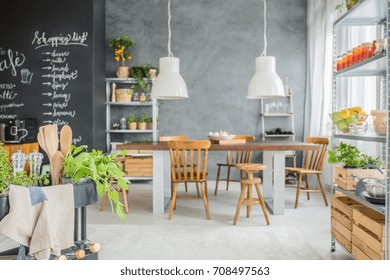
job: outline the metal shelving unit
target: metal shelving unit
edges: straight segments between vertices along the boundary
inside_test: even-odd
[[[385,52],[370,58],[364,61],[337,72],[333,73],[333,84],[332,107],[334,113],[337,109],[337,98],[336,89],[338,80],[351,77],[361,77],[374,76],[378,77],[379,90],[375,93],[378,101],[377,106],[388,111],[388,115],[390,118],[390,98],[388,86],[389,72],[390,63],[388,55],[389,51],[389,45]],[[389,213],[390,159],[390,141],[389,128],[386,136],[381,136],[370,134],[360,135],[342,134],[337,132],[333,126],[331,146],[335,146],[336,142],[344,139],[360,141],[364,143],[376,143],[380,148],[378,149],[381,157],[385,160],[387,172],[387,189],[386,202],[384,206],[370,203],[362,197],[355,194],[355,191],[347,191],[333,184],[333,191],[337,191],[377,212],[385,215],[386,240],[385,259],[389,259],[390,232]],[[334,62],[334,66],[336,65],[337,51],[337,29],[341,27],[352,26],[363,26],[372,25],[381,26],[381,36],[387,40],[389,27],[388,19],[390,15],[389,7],[390,5],[390,0],[360,0],[360,2],[338,19],[334,24],[334,50],[333,54]],[[335,245],[335,240],[332,236],[332,251]],[[388,122],[387,127],[390,127]]]
[[[111,150],[111,139],[112,134],[127,134],[131,135],[146,134],[152,134],[152,140],[157,141],[158,136],[157,123],[158,115],[158,111],[157,100],[153,99],[148,102],[111,102],[111,87],[112,83],[121,84],[133,85],[138,81],[132,78],[122,79],[124,78],[106,78],[106,103],[105,101],[106,109],[106,148],[109,153]],[[111,118],[113,110],[114,110],[129,106],[130,110],[136,107],[150,107],[152,112],[153,124],[153,129],[141,130],[117,129],[113,129],[112,126],[113,123]],[[145,79],[146,82],[150,84],[153,82],[149,79]]]

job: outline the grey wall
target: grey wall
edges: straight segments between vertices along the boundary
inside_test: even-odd
[[[188,87],[189,100],[169,101],[160,107],[160,135],[187,135],[192,139],[206,138],[209,131],[226,130],[235,134],[250,134],[260,138],[259,100],[246,99],[248,84],[255,71],[255,58],[260,55],[263,49],[263,0],[172,0],[171,6],[172,22],[172,53],[181,60],[181,73]],[[268,40],[267,54],[276,57],[277,72],[281,78],[288,77],[294,93],[295,120],[297,139],[301,141],[303,133],[303,119],[306,66],[306,0],[267,0]],[[167,55],[167,0],[106,0],[106,44],[115,36],[126,35],[137,43],[133,51],[133,58],[128,66],[143,64],[158,65],[159,58]],[[114,77],[117,64],[113,59],[111,50],[107,46],[106,57],[106,76]],[[216,161],[224,160],[224,154],[216,152],[210,155],[209,167],[210,179],[215,177]],[[281,127],[286,120],[279,120],[274,126]],[[260,154],[255,156],[260,160]]]

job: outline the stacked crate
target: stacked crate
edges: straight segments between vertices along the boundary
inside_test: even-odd
[[[331,231],[332,237],[340,243],[348,252],[352,253],[352,239],[353,221],[352,217],[354,208],[361,207],[363,206],[361,204],[345,196],[333,196],[331,202]]]
[[[386,238],[385,229],[385,219],[384,215],[366,207],[358,209],[353,209],[353,213],[352,215],[353,219],[352,238],[352,254],[355,259],[364,260],[383,260],[385,257],[385,242]]]

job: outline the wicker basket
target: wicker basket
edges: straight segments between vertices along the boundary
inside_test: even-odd
[[[130,89],[116,89],[115,92],[115,97],[117,102],[130,102],[132,98],[133,91]]]

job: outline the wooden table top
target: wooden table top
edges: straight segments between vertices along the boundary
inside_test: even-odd
[[[308,150],[319,150],[319,145],[304,142],[296,141],[287,141],[279,140],[277,141],[269,141],[253,142],[249,142],[242,144],[230,144],[226,145],[216,144],[212,144],[209,150],[212,151],[225,151],[229,150],[234,151],[250,150],[253,151],[275,151]],[[144,150],[168,150],[167,143],[165,142],[139,142],[135,143],[122,144],[117,145],[117,149],[124,150],[133,150],[137,149]]]

